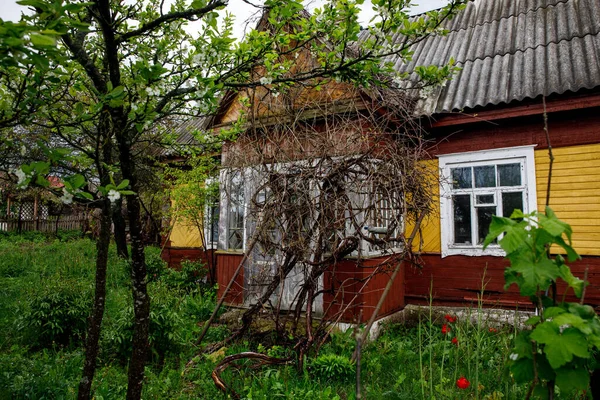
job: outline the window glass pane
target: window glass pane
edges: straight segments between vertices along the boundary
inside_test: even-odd
[[[241,229],[230,229],[229,232],[228,244],[229,249],[242,249],[243,245],[243,234]]]
[[[478,236],[478,244],[482,244],[489,231],[489,226],[492,220],[492,215],[496,215],[496,207],[481,207],[477,209]]]
[[[498,170],[499,186],[521,186],[521,163],[515,163],[513,164],[505,164],[497,166]]]
[[[484,187],[496,187],[495,170],[495,165],[489,165],[485,166],[474,167],[475,181],[475,187],[479,188]]]
[[[209,241],[214,243],[218,241],[219,227],[219,205],[215,205],[210,208],[210,227],[211,225],[210,236]]]
[[[472,188],[472,178],[471,167],[467,167],[465,168],[454,168],[450,171],[452,171],[452,180],[453,188],[455,189]]]
[[[523,192],[515,192],[513,193],[502,193],[502,197],[503,215],[505,217],[509,217],[515,209],[523,210]]]
[[[228,224],[228,249],[242,249],[243,247],[244,206],[244,189],[242,180],[239,172],[231,175],[228,195],[229,205],[227,212]]]
[[[485,195],[477,195],[476,198],[476,204],[493,204],[495,203],[493,194],[487,194]]]
[[[470,195],[453,195],[454,215],[454,244],[471,244],[471,200]]]

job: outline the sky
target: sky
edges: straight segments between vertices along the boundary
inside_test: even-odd
[[[246,23],[252,15],[256,13],[256,9],[241,0],[230,0],[229,5],[227,9],[232,13],[236,15],[236,27],[235,36],[239,38],[243,34]],[[2,7],[0,7],[0,19],[7,20],[17,21],[20,17],[22,11],[26,8],[15,3],[18,0],[0,0]],[[442,7],[447,4],[448,0],[413,0],[414,4],[411,9],[411,14],[416,14]],[[366,26],[372,16],[372,10],[370,10],[369,1],[365,1],[364,9],[361,15],[361,24]],[[318,6],[324,2],[321,0],[307,1],[309,10]],[[248,25],[254,28],[254,23],[252,22]]]

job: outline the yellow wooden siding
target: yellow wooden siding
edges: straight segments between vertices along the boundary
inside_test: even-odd
[[[573,245],[578,252],[583,255],[600,255],[600,144],[573,146],[553,149],[555,160],[553,166],[551,187],[550,206],[557,214],[560,219],[570,224],[573,229]],[[538,209],[543,212],[545,206],[546,193],[549,165],[548,150],[535,150]]]
[[[192,247],[197,248],[202,247],[202,239],[198,227],[191,223],[187,223],[180,218],[179,218],[174,221],[170,236],[171,246],[174,247]]]
[[[413,244],[413,250],[425,253],[441,253],[440,215],[439,194],[439,164],[437,159],[433,160],[425,160],[421,162],[427,171],[427,176],[432,188],[432,192],[434,196],[433,203],[433,212],[425,218],[421,225],[420,233],[415,238]],[[409,221],[406,227],[406,234],[410,235],[415,224]]]

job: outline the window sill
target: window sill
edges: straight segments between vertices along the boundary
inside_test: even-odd
[[[478,257],[483,256],[488,256],[503,257],[507,254],[499,247],[491,247],[484,250],[482,247],[467,247],[453,246],[442,250],[441,258],[443,258],[448,256],[457,255]]]
[[[238,250],[217,250],[216,249],[215,254],[232,255],[243,255],[244,253],[242,249]]]

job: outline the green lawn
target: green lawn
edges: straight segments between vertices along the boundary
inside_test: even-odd
[[[95,245],[92,241],[64,236],[63,241],[36,236],[25,238],[6,235],[0,238],[0,336],[0,399],[74,399],[83,359],[82,338],[92,297]],[[446,320],[434,321],[426,316],[414,326],[390,325],[377,341],[366,346],[362,356],[362,392],[365,399],[524,399],[527,387],[514,385],[503,367],[510,352],[510,342],[513,329],[509,327],[491,329],[483,323],[478,326],[459,320],[450,324]],[[148,248],[150,279],[149,290],[152,297],[151,331],[152,361],[148,367],[144,399],[210,399],[223,397],[212,382],[211,372],[222,356],[248,350],[264,352],[276,356],[291,354],[289,350],[277,345],[256,343],[247,339],[212,356],[196,355],[195,339],[215,304],[213,288],[198,287],[190,271],[176,272],[166,269],[159,257],[159,249]],[[350,399],[355,398],[355,365],[348,361],[355,347],[351,333],[337,333],[322,347],[318,356],[311,355],[301,372],[294,366],[252,368],[248,365],[224,371],[223,377],[244,399]],[[126,366],[131,342],[132,314],[127,262],[118,259],[111,248],[109,269],[107,305],[101,341],[101,351],[95,383],[95,399],[123,399],[126,389]],[[229,335],[228,327],[216,325],[209,332],[208,341],[216,341]],[[441,329],[444,323],[451,329],[444,334]],[[191,368],[184,368],[191,358],[195,360]]]

